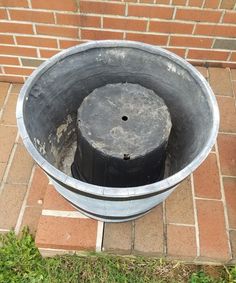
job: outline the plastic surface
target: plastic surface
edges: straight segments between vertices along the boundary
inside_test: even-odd
[[[169,112],[163,100],[154,92],[137,84],[126,84],[110,84],[96,89],[84,99],[78,110],[78,114],[77,118],[78,128],[77,149],[73,166],[73,176],[84,181],[97,185],[116,187],[125,187],[143,185],[157,181],[163,177],[165,164],[166,149],[171,128],[171,120]]]

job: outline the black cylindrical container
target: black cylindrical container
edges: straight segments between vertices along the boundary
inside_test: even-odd
[[[117,187],[137,186],[151,183],[160,180],[163,176],[165,164],[166,148],[171,128],[171,121],[169,111],[163,100],[154,92],[137,84],[125,83],[108,84],[95,90],[85,98],[78,110],[78,132],[77,149],[74,162],[72,166],[72,172],[73,176],[79,179],[98,185]]]

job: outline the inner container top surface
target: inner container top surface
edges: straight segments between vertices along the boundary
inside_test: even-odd
[[[81,134],[92,147],[106,155],[123,159],[125,155],[129,155],[131,159],[143,156],[152,151],[164,143],[168,139],[171,128],[171,119],[167,108],[162,99],[156,94],[153,91],[136,84],[107,84],[106,86],[96,89],[84,99],[78,111],[78,127]]]

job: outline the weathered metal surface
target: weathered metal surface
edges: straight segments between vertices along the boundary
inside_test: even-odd
[[[167,197],[177,185],[197,168],[207,156],[215,142],[219,124],[219,112],[215,97],[207,82],[197,70],[183,59],[163,49],[142,43],[126,41],[94,41],[65,50],[46,61],[32,74],[24,85],[19,96],[16,113],[19,130],[25,145],[31,155],[49,176],[59,192],[83,213],[97,219],[108,221],[126,221],[143,215]],[[73,160],[76,146],[76,128],[77,110],[85,97],[95,89],[109,84],[126,83],[137,84],[152,90],[160,96],[167,106],[171,116],[172,128],[167,149],[167,160],[165,176],[163,180],[145,185],[133,187],[115,187],[99,186],[81,181],[71,177],[64,161]]]

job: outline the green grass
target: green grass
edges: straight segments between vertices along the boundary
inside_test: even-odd
[[[97,283],[102,282],[106,283],[125,282],[135,283],[154,282],[174,282],[205,283],[211,283],[236,282],[236,268],[232,267],[228,269],[221,267],[200,266],[183,264],[176,262],[166,262],[160,259],[153,258],[112,256],[112,255],[92,253],[87,256],[69,255],[58,256],[51,258],[42,258],[37,248],[35,247],[34,240],[25,228],[20,237],[18,237],[12,232],[0,236],[0,282],[3,283],[17,282],[22,283],[26,282],[35,283],[41,282],[50,283],[68,283],[73,282],[90,283]]]

